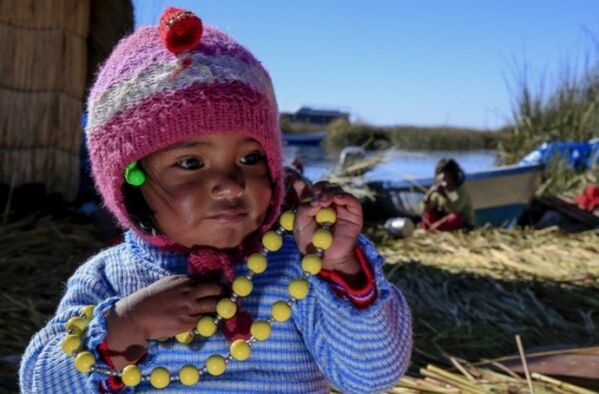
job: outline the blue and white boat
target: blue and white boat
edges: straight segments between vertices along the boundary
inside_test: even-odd
[[[521,159],[518,164],[522,165],[539,164],[548,164],[555,159],[559,159],[569,168],[573,168],[579,170],[587,170],[599,165],[599,138],[594,138],[587,142],[571,141],[556,141],[544,143]]]
[[[492,226],[512,226],[518,219],[533,197],[535,190],[541,185],[544,165],[515,165],[500,167],[483,171],[467,173],[464,185],[471,197],[477,226],[488,224]],[[376,201],[364,203],[365,215],[377,218],[403,216],[417,219],[422,213],[422,203],[425,191],[433,184],[433,178],[413,179],[405,179],[398,181],[368,181],[366,185],[377,193]]]

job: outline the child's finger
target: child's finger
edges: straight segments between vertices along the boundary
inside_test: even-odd
[[[306,183],[303,179],[296,179],[293,183],[293,187],[300,201],[301,201],[308,197],[312,195],[312,191],[310,185]]]
[[[215,283],[204,283],[202,284],[198,284],[194,289],[191,295],[196,299],[213,296],[221,296],[225,294],[225,288],[219,284]]]
[[[347,209],[347,206],[337,205],[336,208],[337,217],[338,217],[340,222],[341,221],[352,223],[356,225],[361,226],[363,222],[363,218],[361,214],[355,213]]]
[[[323,180],[314,184],[314,185],[312,189],[312,194],[314,198],[319,198],[321,193],[330,185],[330,181]]]
[[[205,298],[196,299],[191,312],[190,315],[195,316],[202,314],[210,314],[216,312],[216,306],[218,301],[222,298],[218,297],[203,297]]]
[[[333,200],[335,204],[346,207],[348,211],[354,214],[362,215],[362,207],[360,203],[355,196],[347,192],[343,192],[342,194],[335,195]]]
[[[336,195],[343,194],[344,192],[342,188],[336,185],[330,185],[322,190],[318,195],[314,197],[313,203],[312,205],[321,205],[327,206],[331,204],[333,200]]]
[[[313,202],[309,202],[311,203],[301,204],[297,211],[296,220],[297,225],[301,228],[307,223],[311,222],[321,208],[320,204],[312,205]]]

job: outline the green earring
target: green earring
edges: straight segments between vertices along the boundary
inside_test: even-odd
[[[146,180],[146,176],[143,170],[137,166],[137,162],[135,160],[129,164],[125,170],[124,176],[127,183],[134,186],[138,187],[143,185]]]

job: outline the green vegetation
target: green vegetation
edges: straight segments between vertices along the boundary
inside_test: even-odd
[[[557,79],[556,87],[546,95],[542,89],[534,91],[524,77],[519,84],[519,91],[515,99],[513,111],[513,127],[505,131],[505,137],[499,145],[499,150],[501,161],[506,164],[515,163],[529,152],[545,142],[568,140],[585,141],[599,136],[599,60],[592,65],[587,66],[580,75],[574,75],[564,72]]]
[[[323,128],[321,125],[317,125],[301,122],[291,122],[288,118],[282,117],[280,119],[280,128],[282,132],[287,133],[297,134],[319,132],[323,130]]]
[[[337,150],[349,145],[361,146],[367,149],[382,149],[392,147],[404,150],[465,150],[496,149],[502,133],[496,132],[450,127],[420,127],[412,126],[380,127],[364,124],[351,124],[341,119],[333,122],[327,127],[327,136],[325,140],[326,149]]]
[[[325,141],[325,148],[334,151],[338,151],[349,145],[361,146],[370,150],[377,150],[393,147],[404,150],[467,150],[496,149],[503,134],[503,131],[487,131],[454,127],[430,127],[408,126],[382,127],[360,123],[352,124],[343,119],[339,119],[324,127],[327,134]],[[292,122],[282,117],[280,126],[282,131],[286,133],[310,133],[324,131],[322,126],[299,122]]]
[[[559,160],[553,160],[546,168],[544,181],[536,191],[536,195],[541,196],[555,196],[559,194],[572,198],[580,195],[587,185],[599,183],[599,166],[585,171],[580,171],[567,167],[563,161]]]
[[[581,73],[569,72],[576,67],[565,67],[560,76],[556,77],[553,89],[546,92],[542,89],[534,90],[525,77],[516,83],[518,91],[514,101],[512,127],[506,130],[498,146],[499,161],[503,164],[513,164],[543,143],[563,140],[586,141],[599,136],[599,58],[595,56],[595,61],[587,63]],[[536,194],[541,195],[578,194],[586,184],[599,182],[599,169],[597,168],[582,172],[567,168],[561,161],[557,160],[547,166],[546,179]]]

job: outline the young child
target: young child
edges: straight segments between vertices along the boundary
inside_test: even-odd
[[[436,165],[435,172],[435,183],[426,193],[424,199],[424,212],[422,220],[422,225],[425,230],[451,231],[466,228],[472,228],[474,225],[474,213],[470,197],[463,185],[465,178],[465,174],[457,162],[452,159],[440,159]]]
[[[363,218],[358,200],[335,186],[321,181],[311,189],[293,214],[286,212],[278,220],[284,195],[281,143],[277,107],[269,74],[251,53],[228,36],[214,28],[202,26],[201,19],[189,12],[169,7],[162,15],[159,26],[145,26],[120,42],[99,73],[89,99],[86,132],[95,183],[107,207],[127,230],[123,243],[103,251],[86,262],[71,277],[54,317],[32,340],[23,357],[20,372],[21,390],[26,393],[143,392],[160,389],[164,392],[252,393],[329,393],[329,384],[346,393],[379,392],[394,385],[408,367],[412,337],[410,312],[399,290],[383,277],[382,258],[360,232]],[[284,228],[294,234],[281,236]]]

